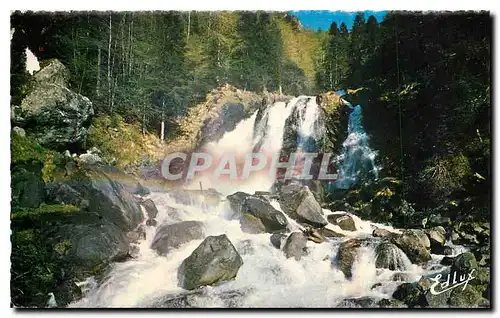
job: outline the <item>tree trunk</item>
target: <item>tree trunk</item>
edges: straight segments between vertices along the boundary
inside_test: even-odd
[[[129,56],[128,75],[130,76],[132,72],[132,68],[133,56],[132,52],[133,38],[133,21],[134,23],[133,16],[133,12],[132,14],[131,21],[129,27],[130,36],[129,41]]]
[[[165,109],[164,100],[162,100],[162,104],[161,119],[161,130],[160,134],[161,142],[164,143],[165,131],[165,114],[164,116]]]
[[[98,48],[97,67],[97,71],[96,90],[96,96],[99,97],[100,97],[100,93],[101,69],[101,48],[98,44]]]
[[[108,102],[110,106],[111,104],[111,84],[112,86],[111,79],[111,54],[112,34],[112,17],[110,13],[109,18],[109,33],[108,50],[107,71],[108,91]]]
[[[191,11],[189,11],[188,14],[188,19],[187,34],[187,38],[186,42],[190,41],[189,40],[190,34],[190,21]]]

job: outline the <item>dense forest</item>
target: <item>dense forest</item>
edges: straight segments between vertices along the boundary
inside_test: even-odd
[[[203,99],[209,90],[227,83],[252,91],[281,91],[288,94],[303,94],[315,92],[314,78],[321,54],[321,41],[325,38],[324,34],[301,29],[297,19],[285,13],[217,12],[131,12],[96,13],[87,12],[74,14],[58,13],[48,15],[35,13],[13,14],[11,27],[15,29],[12,44],[12,93],[14,103],[22,97],[22,90],[19,84],[23,82],[25,57],[24,50],[27,45],[40,60],[56,57],[69,67],[71,74],[71,83],[78,91],[91,99],[100,113],[118,113],[129,119],[139,119],[144,125],[144,129],[153,129],[160,119],[175,121],[175,116],[184,115],[188,107]]]
[[[11,92],[13,105],[21,99],[26,86],[25,53],[26,46],[41,60],[56,57],[70,68],[72,87],[92,100],[98,114],[119,114],[127,121],[140,121],[143,130],[156,131],[158,135],[174,134],[179,116],[185,115],[190,106],[203,99],[209,90],[227,83],[242,89],[257,92],[277,92],[290,95],[310,94],[346,88],[363,88],[358,95],[365,109],[365,125],[387,175],[395,175],[405,180],[408,188],[423,188],[430,205],[438,203],[441,197],[464,189],[465,183],[484,195],[489,186],[490,102],[490,85],[491,21],[488,13],[461,13],[452,15],[389,13],[379,24],[373,15],[367,18],[361,12],[356,15],[351,31],[344,23],[337,25],[334,21],[328,31],[314,31],[303,28],[298,19],[288,13],[254,12],[128,12],[96,13],[92,12],[43,14],[26,12],[12,14],[11,23],[14,30],[11,54]],[[159,133],[160,122],[166,122],[166,131]]]

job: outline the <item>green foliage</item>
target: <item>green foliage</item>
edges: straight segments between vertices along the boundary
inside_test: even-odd
[[[122,117],[116,114],[112,116],[100,116],[95,118],[90,128],[87,142],[89,147],[97,147],[102,153],[103,158],[108,162],[115,163],[122,168],[128,168],[140,164],[142,160],[148,160],[155,163],[162,156],[163,152],[162,145],[157,138],[148,133],[142,135],[140,123],[125,123]]]
[[[42,175],[44,182],[50,182],[55,180],[62,172],[62,168],[67,159],[62,154],[52,150],[46,149],[30,138],[21,136],[16,133],[11,133],[11,163],[16,164],[29,163],[35,161],[41,162],[43,164]]]

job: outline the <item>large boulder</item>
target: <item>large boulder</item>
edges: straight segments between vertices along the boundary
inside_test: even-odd
[[[411,283],[403,283],[397,287],[392,296],[395,299],[403,302],[409,307],[424,306],[426,305],[423,288],[419,284]]]
[[[56,59],[51,59],[41,62],[41,69],[34,74],[33,77],[34,81],[38,84],[54,84],[62,86],[68,86],[70,78],[70,73],[66,66]]]
[[[331,214],[327,216],[327,218],[328,222],[333,223],[331,224],[338,225],[342,230],[349,231],[357,231],[356,227],[355,222],[353,218],[350,214],[346,213],[334,213],[336,214]]]
[[[347,279],[352,277],[352,267],[357,255],[358,249],[361,245],[362,241],[358,239],[350,239],[350,240],[343,242],[339,247],[338,253],[336,258],[339,269],[343,272]]]
[[[239,269],[244,262],[229,239],[225,234],[217,236],[209,236],[193,251],[191,255],[182,262],[178,270],[178,276],[179,284],[182,288],[190,290],[197,288],[201,286],[217,284],[235,278]]]
[[[406,230],[400,235],[391,236],[390,241],[401,249],[408,257],[414,264],[421,264],[425,263],[431,259],[430,251],[430,243],[429,239],[425,233],[421,230],[414,229]]]
[[[465,252],[455,257],[451,266],[451,270],[459,273],[462,275],[469,273],[472,269],[476,269],[478,268],[477,261],[473,253],[469,252]]]
[[[70,180],[61,182],[68,186],[61,189],[66,189],[70,193],[77,192],[88,201],[88,210],[97,213],[105,219],[116,225],[124,231],[130,231],[136,228],[139,223],[143,221],[143,215],[137,200],[117,181],[109,178],[107,174],[101,171],[101,166],[91,166],[80,169]],[[64,192],[59,194],[64,197]]]
[[[197,221],[185,221],[177,223],[162,226],[156,231],[155,236],[151,245],[151,248],[157,251],[161,255],[167,255],[172,249],[177,248],[181,245],[190,241],[203,238],[203,232],[202,223]]]
[[[299,222],[303,222],[311,225],[315,227],[322,227],[328,224],[327,220],[324,218],[322,209],[320,205],[316,200],[313,194],[307,186],[303,186],[295,183],[290,184],[281,187],[280,196],[280,206],[285,213],[293,219]]]
[[[89,99],[67,88],[68,71],[58,60],[50,60],[35,76],[32,87],[25,98],[21,101],[19,116],[16,120],[25,124],[27,133],[33,135],[42,146],[46,146],[50,148],[65,149],[69,146],[81,146],[86,140],[89,125],[94,112],[92,104]]]
[[[288,237],[283,248],[286,257],[289,258],[294,257],[297,261],[301,259],[301,257],[307,255],[306,245],[307,243],[307,237],[301,232],[292,232]]]
[[[446,230],[441,226],[438,226],[428,229],[425,230],[426,235],[429,237],[431,249],[431,252],[437,254],[444,254],[445,250],[444,245],[446,242]]]
[[[286,218],[281,211],[276,209],[265,199],[252,196],[248,196],[244,201],[242,207],[242,213],[248,213],[261,220],[267,232],[272,232],[281,230],[286,229],[288,223]]]
[[[244,202],[246,198],[251,196],[250,194],[243,192],[238,191],[238,192],[232,194],[226,197],[229,202],[230,206],[234,213],[233,217],[237,217],[241,216],[242,212],[242,207]]]
[[[411,265],[411,262],[401,249],[400,249],[395,245],[391,243],[385,242],[380,243],[375,250],[376,254],[375,264],[377,268],[386,268],[391,270],[395,270],[399,271],[408,270],[409,265]]]
[[[129,251],[129,241],[123,231],[113,224],[104,220],[93,223],[84,222],[73,224],[66,224],[61,226],[58,231],[58,236],[67,239],[71,245],[71,253],[78,259],[85,264],[90,265],[97,261],[102,262],[120,261],[126,258]]]

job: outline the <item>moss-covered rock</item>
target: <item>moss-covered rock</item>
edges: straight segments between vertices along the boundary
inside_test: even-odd
[[[472,285],[467,285],[465,289],[458,287],[453,290],[450,296],[449,303],[452,307],[466,308],[477,307],[482,297],[480,292]]]
[[[422,288],[419,284],[411,283],[403,283],[397,287],[392,296],[394,298],[405,303],[408,307],[425,306],[427,305],[425,299]]]

